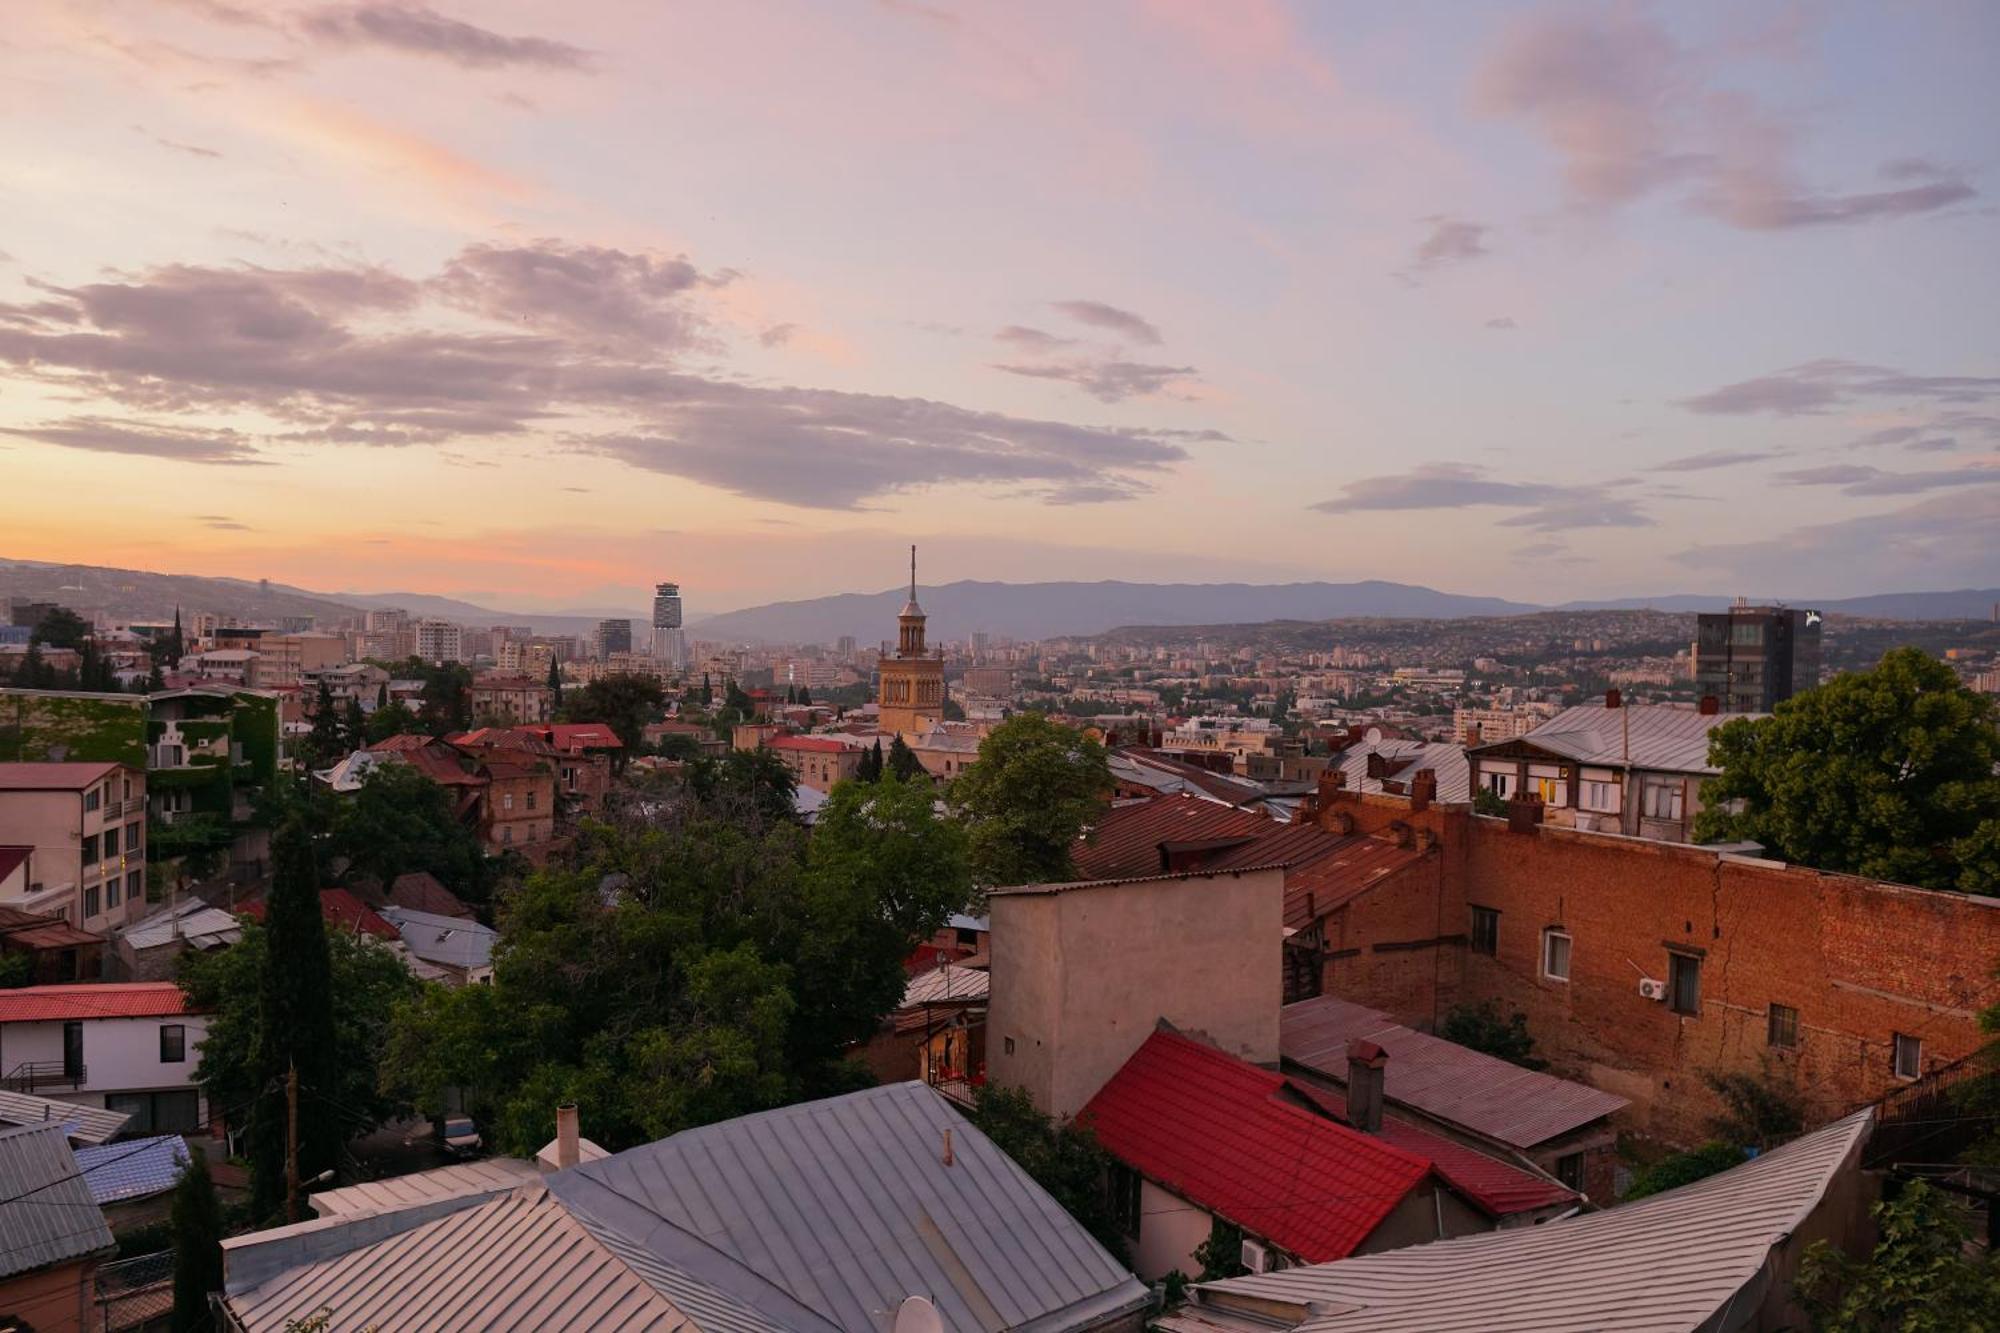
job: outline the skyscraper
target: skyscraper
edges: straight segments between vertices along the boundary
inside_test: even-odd
[[[632,650],[633,622],[629,619],[607,619],[599,622],[595,636],[596,656],[601,660],[607,660],[615,653],[629,654]]]
[[[1726,612],[1699,615],[1695,648],[1695,682],[1698,695],[1715,698],[1723,712],[1768,712],[1778,703],[1818,684],[1821,653],[1822,615],[1818,611],[1770,606],[1751,606],[1740,601]]]
[[[653,639],[653,655],[677,666],[685,665],[687,656],[682,627],[682,609],[679,584],[671,582],[657,583],[652,615]]]

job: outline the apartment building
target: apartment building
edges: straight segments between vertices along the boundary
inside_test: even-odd
[[[111,762],[65,762],[57,763],[0,763],[0,848],[24,850],[25,877],[8,881],[25,885],[20,896],[3,904],[27,911],[48,913],[90,931],[107,931],[136,919],[145,912],[146,776],[140,768]]]
[[[346,656],[346,643],[338,637],[296,634],[265,635],[259,641],[255,684],[261,688],[300,686],[306,678],[304,673],[342,664]]]
[[[415,655],[427,663],[459,662],[464,660],[463,637],[460,626],[451,622],[429,618],[417,621],[414,628],[415,640]]]

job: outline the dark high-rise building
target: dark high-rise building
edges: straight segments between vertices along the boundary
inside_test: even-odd
[[[630,654],[632,650],[632,621],[628,619],[607,619],[599,622],[596,632],[596,656],[600,659],[607,659],[614,654]]]
[[[1698,696],[1713,697],[1724,712],[1769,712],[1779,702],[1819,683],[1822,619],[1819,611],[1739,604],[1725,612],[1700,614],[1695,647],[1695,681]]]

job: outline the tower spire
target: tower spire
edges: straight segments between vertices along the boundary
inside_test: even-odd
[[[916,598],[916,546],[912,543],[911,552],[910,601],[914,602]]]

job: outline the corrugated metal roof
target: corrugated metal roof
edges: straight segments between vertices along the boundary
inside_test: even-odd
[[[152,1196],[173,1189],[190,1156],[184,1139],[177,1135],[166,1135],[75,1149],[75,1157],[94,1201],[101,1207],[113,1203]]]
[[[1596,705],[1572,706],[1512,741],[1493,744],[1526,743],[1582,763],[1645,768],[1684,773],[1714,774],[1720,771],[1708,763],[1709,736],[1716,727],[1741,718],[1759,718],[1764,714],[1703,714],[1696,709],[1661,705],[1629,704],[1617,709]]]
[[[907,1082],[763,1113],[693,1130],[549,1176],[549,1186],[587,1226],[625,1238],[659,1262],[730,1297],[768,1323],[807,1333],[877,1330],[901,1300],[916,1293],[933,1299],[951,1333],[989,1333],[1002,1327],[1052,1333],[1095,1324],[1120,1311],[1144,1308],[1149,1293],[1012,1161],[930,1088]],[[953,1165],[941,1162],[944,1131],[953,1132]]]
[[[1615,1209],[1542,1225],[1425,1244],[1344,1261],[1203,1285],[1187,1326],[1170,1316],[1162,1326],[1268,1330],[1287,1306],[1296,1313],[1288,1322],[1303,1333],[1717,1333],[1750,1327],[1766,1285],[1771,1250],[1801,1229],[1840,1172],[1854,1167],[1873,1114],[1870,1108],[1728,1171]],[[1227,1303],[1233,1295],[1257,1299],[1266,1319],[1234,1314]]]
[[[540,1178],[533,1165],[515,1158],[493,1157],[314,1193],[308,1197],[315,1212],[322,1217],[399,1208],[433,1200],[508,1190]]]
[[[983,970],[947,964],[910,979],[899,1007],[905,1009],[931,1004],[982,1000],[988,997],[990,986],[990,974]]]
[[[72,1142],[98,1144],[109,1141],[122,1131],[131,1118],[129,1114],[86,1105],[55,1100],[13,1091],[0,1090],[0,1123],[22,1126],[54,1123],[64,1126]]]
[[[79,983],[0,989],[0,1023],[52,1021],[78,1019],[170,1016],[189,1012],[186,995],[175,982]]]
[[[1471,801],[1470,767],[1465,749],[1454,743],[1384,738],[1350,747],[1339,755],[1339,768],[1348,791],[1372,794],[1383,793],[1382,779],[1368,777],[1366,760],[1371,752],[1382,754],[1393,768],[1387,780],[1407,785],[1416,772],[1425,769],[1433,770],[1438,782],[1436,799],[1447,804]]]
[[[1629,1104],[1625,1098],[1555,1076],[1526,1069],[1405,1026],[1377,1011],[1329,995],[1285,1005],[1280,1016],[1280,1053],[1285,1060],[1343,1082],[1347,1074],[1346,1047],[1354,1037],[1371,1040],[1386,1050],[1385,1094],[1388,1099],[1509,1146],[1526,1149],[1614,1113]]]
[[[98,1204],[93,1200],[61,1125],[43,1124],[0,1130],[0,1213],[0,1278],[83,1257],[115,1244]]]
[[[212,907],[196,898],[150,914],[122,932],[120,938],[133,949],[142,950],[170,944],[177,936],[198,950],[234,942],[241,937],[241,923],[234,914]]]
[[[427,961],[464,969],[482,968],[490,965],[493,948],[498,938],[497,932],[477,922],[390,906],[382,909],[381,915],[394,925],[411,954]]]
[[[1107,1151],[1159,1185],[1312,1263],[1349,1255],[1431,1173],[1428,1161],[1287,1101],[1284,1077],[1173,1032],[1155,1031],[1080,1113]]]
[[[540,1333],[615,1333],[619,1330],[672,1330],[692,1327],[692,1321],[620,1257],[591,1235],[545,1189],[533,1184],[479,1206],[458,1211],[378,1243],[296,1268],[228,1297],[227,1305],[246,1333],[281,1333],[287,1322],[326,1308],[332,1314],[327,1333],[358,1333],[361,1329],[518,1331]]]
[[[1163,868],[1160,849],[1162,843],[1250,837],[1279,826],[1266,816],[1183,793],[1107,809],[1079,840],[1073,854],[1079,879],[1111,879],[1158,874]]]

